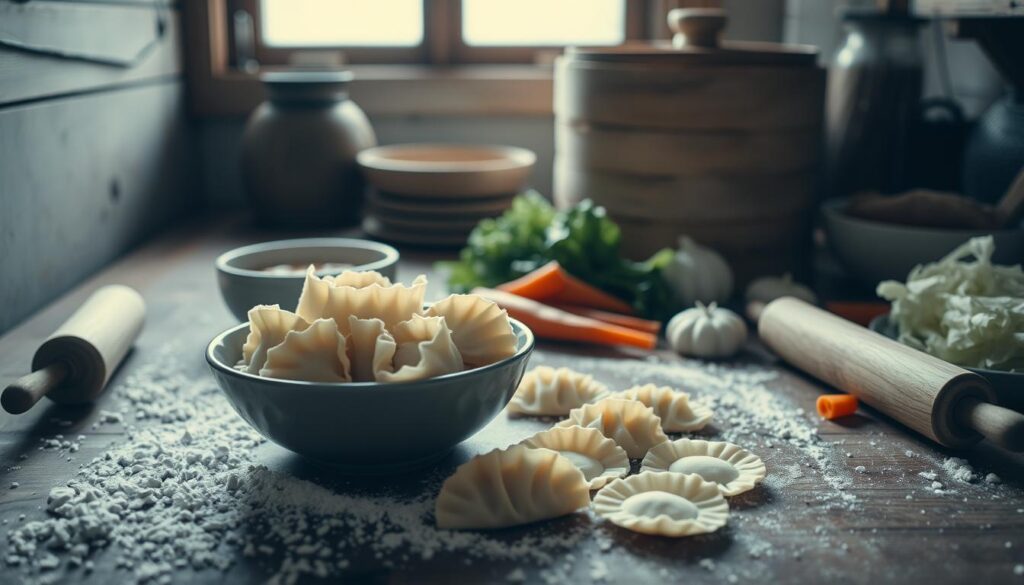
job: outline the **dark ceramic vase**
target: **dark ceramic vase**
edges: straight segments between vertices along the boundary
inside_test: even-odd
[[[273,72],[260,76],[267,90],[267,99],[251,114],[244,132],[242,148],[242,171],[247,194],[258,220],[266,225],[298,227],[347,226],[357,224],[361,216],[365,183],[355,159],[359,151],[376,145],[376,136],[364,112],[348,98],[347,87],[352,78],[351,72]]]

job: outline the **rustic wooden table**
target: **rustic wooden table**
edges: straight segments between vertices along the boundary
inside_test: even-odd
[[[478,536],[467,545],[425,559],[397,552],[386,557],[346,549],[347,566],[335,578],[375,582],[504,582],[521,578],[529,582],[779,582],[1024,583],[1024,459],[984,445],[954,455],[967,458],[975,476],[955,478],[965,469],[946,459],[953,456],[867,409],[840,424],[818,420],[812,408],[822,386],[785,368],[754,343],[735,361],[713,364],[683,360],[667,352],[625,353],[542,342],[531,363],[569,366],[587,371],[613,388],[648,382],[683,386],[716,409],[715,423],[700,436],[732,439],[763,457],[769,478],[753,491],[732,500],[729,526],[712,535],[675,540],[631,534],[583,513],[531,527]],[[148,322],[133,354],[114,378],[114,388],[93,408],[61,408],[46,402],[20,418],[0,413],[0,530],[6,532],[45,517],[48,490],[71,480],[80,467],[132,437],[125,427],[144,428],[161,422],[144,420],[92,427],[102,411],[124,410],[118,390],[128,376],[174,347],[185,374],[212,385],[202,355],[207,341],[234,322],[218,296],[212,262],[216,255],[236,245],[279,237],[239,225],[212,222],[186,226],[133,253],[0,338],[0,383],[25,373],[35,347],[98,285],[117,282],[137,287],[149,305]],[[452,468],[474,454],[509,445],[551,424],[551,420],[510,419],[503,413],[435,469],[406,477],[356,481],[340,477],[266,442],[250,453],[253,461],[277,472],[304,478],[341,494],[363,494],[386,489],[412,499],[429,497]],[[51,581],[102,583],[136,580],[134,569],[117,568],[117,542],[92,552],[93,571],[62,566],[43,572],[0,562],[0,583]],[[272,555],[247,555],[226,545],[234,558],[225,571],[177,569],[169,575],[174,583],[246,583],[268,580],[296,552],[278,543]],[[406,251],[399,271],[401,280],[428,271],[436,255]],[[546,548],[548,555],[490,558],[472,546],[513,549]],[[39,448],[59,434],[68,437],[84,436],[79,450]],[[442,280],[434,278],[427,298],[444,295]]]

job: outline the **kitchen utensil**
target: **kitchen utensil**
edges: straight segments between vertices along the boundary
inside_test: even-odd
[[[677,46],[667,42],[631,43],[616,47],[570,48],[556,63],[555,94],[556,131],[555,200],[564,209],[587,197],[604,206],[622,229],[624,253],[635,258],[645,258],[662,247],[673,247],[682,233],[724,254],[737,273],[741,285],[754,276],[790,272],[801,276],[806,272],[816,163],[819,157],[825,78],[812,47],[717,41],[724,16],[720,10],[672,10],[669,24],[682,36]]]
[[[915,265],[938,260],[961,244],[973,237],[992,234],[995,242],[994,262],[1002,264],[1018,264],[1024,256],[1024,229],[981,230],[948,229],[898,225],[851,217],[845,213],[846,200],[834,200],[823,203],[822,210],[829,245],[848,272],[867,286],[873,288],[882,280],[904,280]]]
[[[266,378],[241,372],[233,367],[241,358],[242,346],[249,331],[248,324],[238,325],[217,336],[209,345],[206,356],[216,380],[239,415],[269,440],[306,457],[335,465],[343,471],[363,474],[401,471],[428,464],[444,456],[456,445],[481,429],[497,415],[511,399],[521,379],[534,346],[533,333],[518,321],[511,320],[517,339],[517,351],[513,356],[487,366],[419,381],[395,383],[316,383]]]
[[[305,269],[311,264],[331,263],[351,267],[319,272],[322,274],[335,274],[343,270],[376,271],[391,279],[395,279],[399,252],[389,245],[366,240],[346,238],[306,238],[266,242],[233,249],[219,256],[215,262],[218,284],[223,298],[233,315],[240,321],[248,321],[248,311],[257,304],[276,304],[287,310],[294,310],[305,280]],[[284,274],[269,272],[264,269],[281,265],[296,265],[296,273]]]
[[[379,190],[408,197],[500,197],[519,192],[525,185],[536,159],[535,153],[526,149],[508,146],[462,145],[452,144],[406,144],[372,148],[360,152],[357,159],[371,184]]]
[[[376,136],[365,114],[348,96],[348,85],[353,77],[350,71],[278,71],[260,75],[267,90],[268,100],[255,109],[246,126],[242,144],[242,170],[247,193],[259,221],[271,225],[324,226],[354,225],[361,219],[365,181],[355,161],[358,151],[376,145]]]
[[[985,378],[995,391],[1001,405],[1024,412],[1024,373],[970,367],[966,366],[964,368]],[[896,326],[889,319],[887,313],[871,320],[868,328],[891,339],[897,339],[898,333]]]
[[[38,348],[32,360],[32,372],[9,385],[0,397],[0,403],[7,412],[17,414],[25,412],[44,396],[60,404],[78,404],[94,401],[103,391],[112,374],[128,352],[141,331],[146,313],[144,300],[133,288],[120,285],[109,285],[96,290],[77,311]]]
[[[985,379],[976,374],[909,347],[794,298],[786,297],[770,302],[761,313],[758,323],[758,331],[763,342],[787,362],[823,381],[853,395],[874,408],[946,447],[959,448],[969,446],[984,437],[1004,448],[1014,451],[1024,450],[1024,414],[998,406],[996,394]]]

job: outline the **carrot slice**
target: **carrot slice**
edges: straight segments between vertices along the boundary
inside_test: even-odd
[[[472,293],[488,298],[506,310],[511,316],[527,325],[538,338],[606,345],[624,345],[652,349],[657,345],[657,336],[654,334],[612,324],[588,317],[573,314],[528,298],[495,289],[475,288]]]
[[[576,315],[587,317],[608,323],[654,334],[658,334],[662,327],[662,323],[658,321],[644,319],[618,313],[614,313],[575,305],[569,305],[557,304],[552,306]]]
[[[498,290],[508,292],[523,297],[548,303],[569,304],[631,315],[633,311],[629,304],[573,276],[563,269],[557,261],[552,261],[528,274],[498,286]]]
[[[823,395],[818,397],[816,404],[817,411],[824,419],[831,420],[855,413],[858,407],[858,400],[856,396],[845,394],[836,394],[832,395]]]

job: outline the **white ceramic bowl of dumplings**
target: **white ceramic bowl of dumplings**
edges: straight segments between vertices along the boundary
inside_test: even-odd
[[[241,321],[248,321],[248,310],[257,305],[278,305],[285,310],[294,310],[305,280],[305,268],[310,264],[330,263],[341,267],[334,270],[319,271],[318,274],[334,274],[343,270],[376,271],[394,281],[400,254],[394,247],[374,241],[349,238],[304,238],[266,242],[233,249],[219,256],[215,262],[220,291],[232,314]],[[267,268],[281,265],[294,265],[303,269],[289,274],[267,272]]]
[[[332,465],[344,472],[360,474],[391,473],[422,467],[441,459],[457,445],[487,425],[510,401],[524,373],[535,342],[531,331],[519,321],[510,319],[517,340],[516,354],[486,366],[413,382],[316,383],[268,378],[242,372],[233,367],[241,358],[242,346],[249,332],[248,322],[235,326],[214,338],[208,346],[206,357],[217,381],[238,414],[270,441],[306,457]]]

